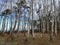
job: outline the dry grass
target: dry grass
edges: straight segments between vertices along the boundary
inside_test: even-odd
[[[32,38],[32,35],[30,35],[30,36],[27,41],[26,38],[23,33],[18,33],[20,34],[14,34],[14,40],[10,40],[10,39],[9,35],[1,36],[0,37],[0,45],[60,45],[60,34],[58,34],[55,40],[51,41],[48,39],[50,39],[48,34],[44,34],[42,38],[41,35],[41,33],[35,33],[35,39]]]

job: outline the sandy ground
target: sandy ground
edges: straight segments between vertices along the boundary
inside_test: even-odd
[[[4,34],[6,35],[2,36],[0,36],[0,45],[60,45],[60,33],[59,33],[52,42],[50,39],[49,34],[44,34],[42,38],[41,36],[41,33],[35,33],[35,37],[34,40],[32,36],[31,33],[29,37],[30,38],[25,37],[23,33],[18,33],[20,34],[14,34],[14,39],[12,40],[11,41],[9,35]],[[25,39],[27,38],[27,40]]]

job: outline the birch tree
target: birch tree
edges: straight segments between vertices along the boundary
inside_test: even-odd
[[[42,38],[45,32],[45,15],[46,17],[45,12],[45,4],[46,4],[45,0],[42,0],[43,4],[43,9],[42,20]]]
[[[3,33],[4,35],[5,26],[6,16],[6,12],[4,12],[3,16],[4,14],[3,25]]]
[[[4,35],[5,25],[6,17],[6,13],[8,12],[4,11],[2,14],[4,15],[3,24],[3,29],[2,27],[3,33]],[[6,3],[6,5],[4,6],[6,9],[7,1],[7,0],[6,1],[6,2],[4,0],[4,5]]]
[[[18,6],[17,14],[18,20],[18,28],[17,29],[19,33],[19,31],[20,21],[21,9],[21,8],[25,2],[25,0],[18,0],[17,6]]]
[[[11,13],[10,20],[11,23],[10,28],[10,35],[12,41],[13,39],[13,35],[12,24],[12,13]],[[12,12],[12,0],[10,1],[11,7],[11,12]]]
[[[16,13],[12,16],[16,16],[11,18],[14,19],[16,20],[12,22],[15,24],[14,25],[12,29],[14,32],[16,27],[17,21],[17,7],[13,6],[13,8],[14,8],[12,13]]]
[[[32,28],[31,26],[32,32],[33,39],[35,37],[34,33],[33,24],[33,0],[31,0],[31,7],[32,19],[32,26],[31,24]]]
[[[57,35],[57,18],[56,9],[55,0],[53,0],[54,9],[55,17],[55,35]]]
[[[54,38],[54,20],[55,16],[53,10],[54,5],[55,5],[53,0],[51,0],[51,11],[52,19],[49,21],[52,23],[51,27],[51,31],[50,40],[53,40]]]

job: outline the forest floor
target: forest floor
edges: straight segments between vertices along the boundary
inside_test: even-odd
[[[52,40],[54,41],[50,40],[50,38],[48,34],[44,34],[42,38],[41,35],[41,33],[35,33],[35,37],[34,40],[32,36],[31,33],[27,41],[26,39],[27,39],[24,35],[23,33],[18,33],[20,34],[14,34],[14,39],[12,40],[11,41],[9,35],[6,35],[6,34],[3,36],[0,35],[0,45],[60,45],[60,33],[58,33],[58,34],[54,40]]]

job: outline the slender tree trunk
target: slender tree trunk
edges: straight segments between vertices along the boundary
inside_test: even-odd
[[[17,29],[19,34],[20,29],[19,31],[20,23],[20,13],[18,16],[18,28]],[[20,12],[20,11],[19,10],[19,12]]]
[[[42,28],[43,26],[42,22],[43,24],[42,20],[43,21],[41,18],[41,32],[44,32],[42,30],[44,29]],[[41,36],[42,38],[42,35]]]
[[[45,32],[45,19],[44,19],[46,15],[44,14],[46,13],[45,10],[46,12],[45,8],[46,10],[45,6],[46,2],[47,1],[43,0],[43,13],[42,18],[43,16],[42,21],[42,28],[43,26],[42,33],[42,38]]]
[[[14,23],[13,32],[15,30],[17,22],[17,20],[15,20],[15,25]]]
[[[33,0],[31,0],[31,4],[32,10],[31,8],[32,16],[32,31],[33,39],[35,37],[34,32],[33,21]]]
[[[56,12],[56,9],[55,0],[53,0],[54,9],[55,17],[55,35],[57,35],[57,21],[56,16],[57,18],[56,14],[57,16]]]
[[[45,21],[43,19],[43,35],[45,32]]]
[[[47,32],[49,32],[49,21],[47,21]]]
[[[24,15],[24,35],[26,38],[26,28],[25,27],[26,25],[25,22],[26,24],[25,19],[26,15]]]
[[[29,39],[30,31],[30,14],[28,17],[28,37]],[[30,7],[30,9],[31,9],[31,8]]]
[[[49,32],[49,17],[47,17],[47,32]],[[48,0],[46,0],[46,5],[47,3],[46,10],[46,15],[48,15]]]
[[[30,26],[28,22],[28,37],[29,39],[30,30]]]
[[[18,24],[17,29],[17,33],[19,33],[19,14],[17,10],[17,20]]]
[[[51,35],[53,41],[54,31],[54,21],[52,21],[52,28],[51,32],[52,30]]]
[[[39,5],[39,23],[40,21],[39,28],[39,33],[41,30],[41,21],[40,17],[41,13],[40,15],[41,11],[40,9],[41,7],[40,3]]]
[[[5,27],[6,15],[7,12],[4,12],[4,16],[3,23],[3,35],[4,33]],[[6,9],[7,1],[7,0],[6,1],[6,3],[5,7]],[[5,4],[5,1],[4,2]]]
[[[57,37],[57,20],[55,16],[55,34]]]
[[[11,40],[13,40],[13,35],[12,24],[12,14],[11,12],[10,20],[11,22],[10,33]],[[12,9],[12,0],[11,0],[10,4],[11,2],[11,11]]]
[[[18,8],[17,15],[18,19],[17,17],[18,21],[18,29],[17,27],[18,33],[19,33],[20,21],[21,9],[21,4],[22,3],[18,4]]]
[[[5,27],[6,17],[6,13],[4,14],[3,25],[3,35],[4,33]]]
[[[52,21],[52,20],[55,20],[53,19],[51,20],[50,40],[52,40],[53,39],[53,32],[54,32],[53,26],[54,26],[54,21]],[[52,9],[52,5],[53,5],[52,0],[51,0],[51,7],[50,8],[51,8],[51,13],[54,10]],[[51,14],[52,15],[52,14]],[[53,17],[52,17],[53,18]]]
[[[19,8],[20,7],[18,7],[16,19],[15,23],[15,27],[16,27],[17,22],[18,23],[17,30],[17,34],[19,34],[19,32],[20,20]],[[14,29],[15,29],[15,28],[14,28]]]

